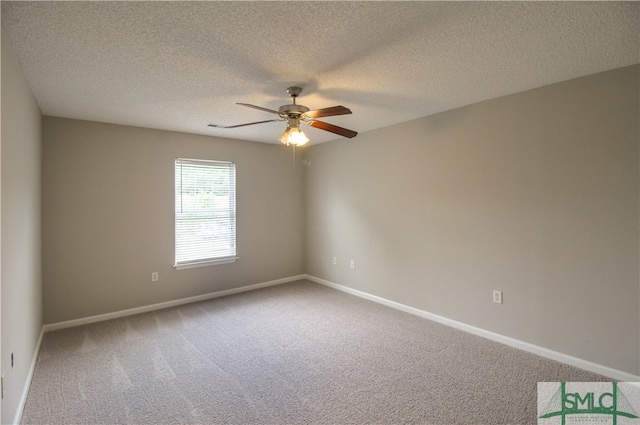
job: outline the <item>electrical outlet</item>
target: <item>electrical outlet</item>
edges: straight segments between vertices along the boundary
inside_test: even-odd
[[[333,257],[332,262],[333,265],[337,265],[337,257]]]
[[[156,282],[160,279],[159,278],[158,272],[154,272],[151,274],[151,278],[152,282]]]
[[[493,302],[496,303],[502,304],[503,302],[503,295],[502,291],[497,290],[493,290]]]
[[[353,269],[355,269],[355,261],[353,260],[351,260],[350,264],[350,268]]]
[[[5,393],[6,393],[5,384],[5,371],[3,371],[1,376],[0,379],[0,399],[4,399]]]
[[[13,369],[14,363],[14,354],[12,351],[11,356],[11,366]]]

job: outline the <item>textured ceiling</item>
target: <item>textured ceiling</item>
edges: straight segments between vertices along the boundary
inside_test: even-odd
[[[294,84],[304,88],[298,102],[313,109],[343,104],[353,111],[352,115],[324,118],[327,122],[363,132],[492,98],[640,62],[640,2],[292,2],[16,2],[2,1],[2,20],[43,113],[47,115],[274,143],[285,123],[271,123],[234,129],[212,129],[207,123],[227,125],[277,118],[267,113],[234,104],[239,101],[273,109],[290,102],[285,88]],[[337,139],[334,134],[304,126],[304,130],[314,143]]]

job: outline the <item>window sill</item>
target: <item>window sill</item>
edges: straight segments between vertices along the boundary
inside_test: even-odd
[[[195,262],[189,263],[177,264],[173,266],[175,269],[180,270],[218,265],[232,263],[234,263],[240,257],[227,257],[225,258]]]

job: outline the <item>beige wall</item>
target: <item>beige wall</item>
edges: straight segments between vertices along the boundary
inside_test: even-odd
[[[41,275],[41,183],[40,174],[41,136],[41,114],[6,34],[2,28],[1,88],[2,92],[0,190],[1,208],[0,216],[1,242],[0,255],[1,341],[1,368],[5,373],[5,387],[7,392],[2,402],[2,424],[13,422],[20,407],[20,400],[27,383],[30,368],[42,326]],[[10,361],[12,351],[15,359],[13,368]]]
[[[43,124],[43,228],[44,322],[51,323],[102,314],[294,276],[304,272],[303,241],[303,177],[301,161],[293,162],[292,152],[281,145],[257,143],[58,118],[45,117]],[[240,258],[236,263],[176,271],[174,266],[174,160],[179,157],[231,161],[237,163],[237,251]],[[151,272],[159,272],[159,282],[151,282]]]
[[[639,186],[639,66],[633,66],[527,91],[359,135],[354,140],[341,140],[310,147],[306,152],[306,264],[308,274],[497,333],[632,374],[640,375]],[[492,304],[492,289],[504,290],[504,305]],[[351,259],[356,260],[354,271],[348,266]]]

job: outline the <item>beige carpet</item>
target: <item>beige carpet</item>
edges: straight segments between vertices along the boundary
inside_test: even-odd
[[[74,328],[46,333],[23,415],[23,424],[405,424],[536,424],[537,381],[607,381],[611,380],[306,281],[300,281],[222,298]]]

